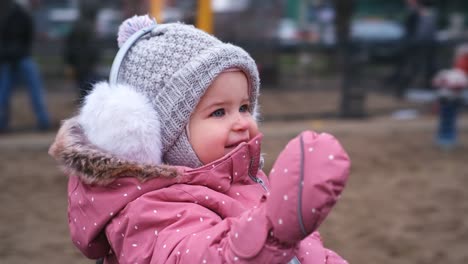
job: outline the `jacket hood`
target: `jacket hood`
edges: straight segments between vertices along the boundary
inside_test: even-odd
[[[104,150],[91,143],[85,135],[81,126],[76,117],[64,121],[54,141],[49,150],[49,154],[57,161],[66,174],[78,176],[84,182],[88,184],[105,185],[121,177],[134,177],[142,181],[158,177],[173,178],[180,174],[176,167],[165,165],[142,164],[137,162],[123,159]]]

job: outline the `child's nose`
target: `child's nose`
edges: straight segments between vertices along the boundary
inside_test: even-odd
[[[233,126],[234,131],[235,130],[244,130],[248,129],[249,125],[249,119],[248,117],[243,115],[240,113],[238,113],[235,118]]]

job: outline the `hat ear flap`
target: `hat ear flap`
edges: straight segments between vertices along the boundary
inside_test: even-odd
[[[95,87],[86,98],[78,116],[78,120],[90,142],[103,149],[123,159],[148,164],[162,164],[162,159],[161,129],[158,114],[149,101],[143,94],[139,93],[129,86],[120,84],[111,86],[106,82],[96,83]]]

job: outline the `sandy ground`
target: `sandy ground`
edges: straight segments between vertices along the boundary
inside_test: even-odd
[[[278,114],[291,113],[290,117],[312,113],[335,112],[339,97],[335,93],[326,91],[275,93],[264,90],[262,99],[263,111],[268,119],[260,126],[265,135],[263,150],[266,154],[266,172],[270,167],[275,157],[287,141],[301,130],[310,129],[332,133],[339,138],[348,151],[353,162],[350,180],[340,201],[320,229],[326,245],[338,252],[351,263],[408,264],[444,263],[449,264],[468,263],[468,191],[468,114],[461,116],[460,131],[461,147],[451,151],[443,151],[433,146],[432,141],[437,121],[430,105],[414,105],[397,102],[391,98],[373,95],[368,98],[369,118],[360,120],[318,119],[321,114],[310,114],[307,120],[296,121],[283,114],[283,121],[273,121]],[[54,136],[54,132],[40,133],[29,132],[34,125],[27,99],[22,93],[15,97],[13,123],[16,132],[0,136],[0,199],[2,206],[0,213],[0,263],[94,263],[82,257],[73,247],[68,236],[66,209],[66,178],[57,168],[55,162],[45,153]],[[56,122],[74,113],[73,95],[66,89],[48,93],[49,108]],[[397,120],[390,117],[391,109],[414,107],[422,111],[420,117],[410,120]]]

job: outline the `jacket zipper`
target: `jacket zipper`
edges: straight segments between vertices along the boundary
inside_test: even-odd
[[[269,192],[269,191],[265,184],[263,180],[257,177],[252,175],[250,172],[250,171],[252,167],[252,165],[254,161],[253,157],[252,159],[251,157],[250,164],[248,172],[249,177],[255,182],[261,185],[263,189],[267,192]]]
[[[266,192],[269,192],[263,180],[257,177],[251,176],[250,174],[250,176],[255,182],[260,184]]]

